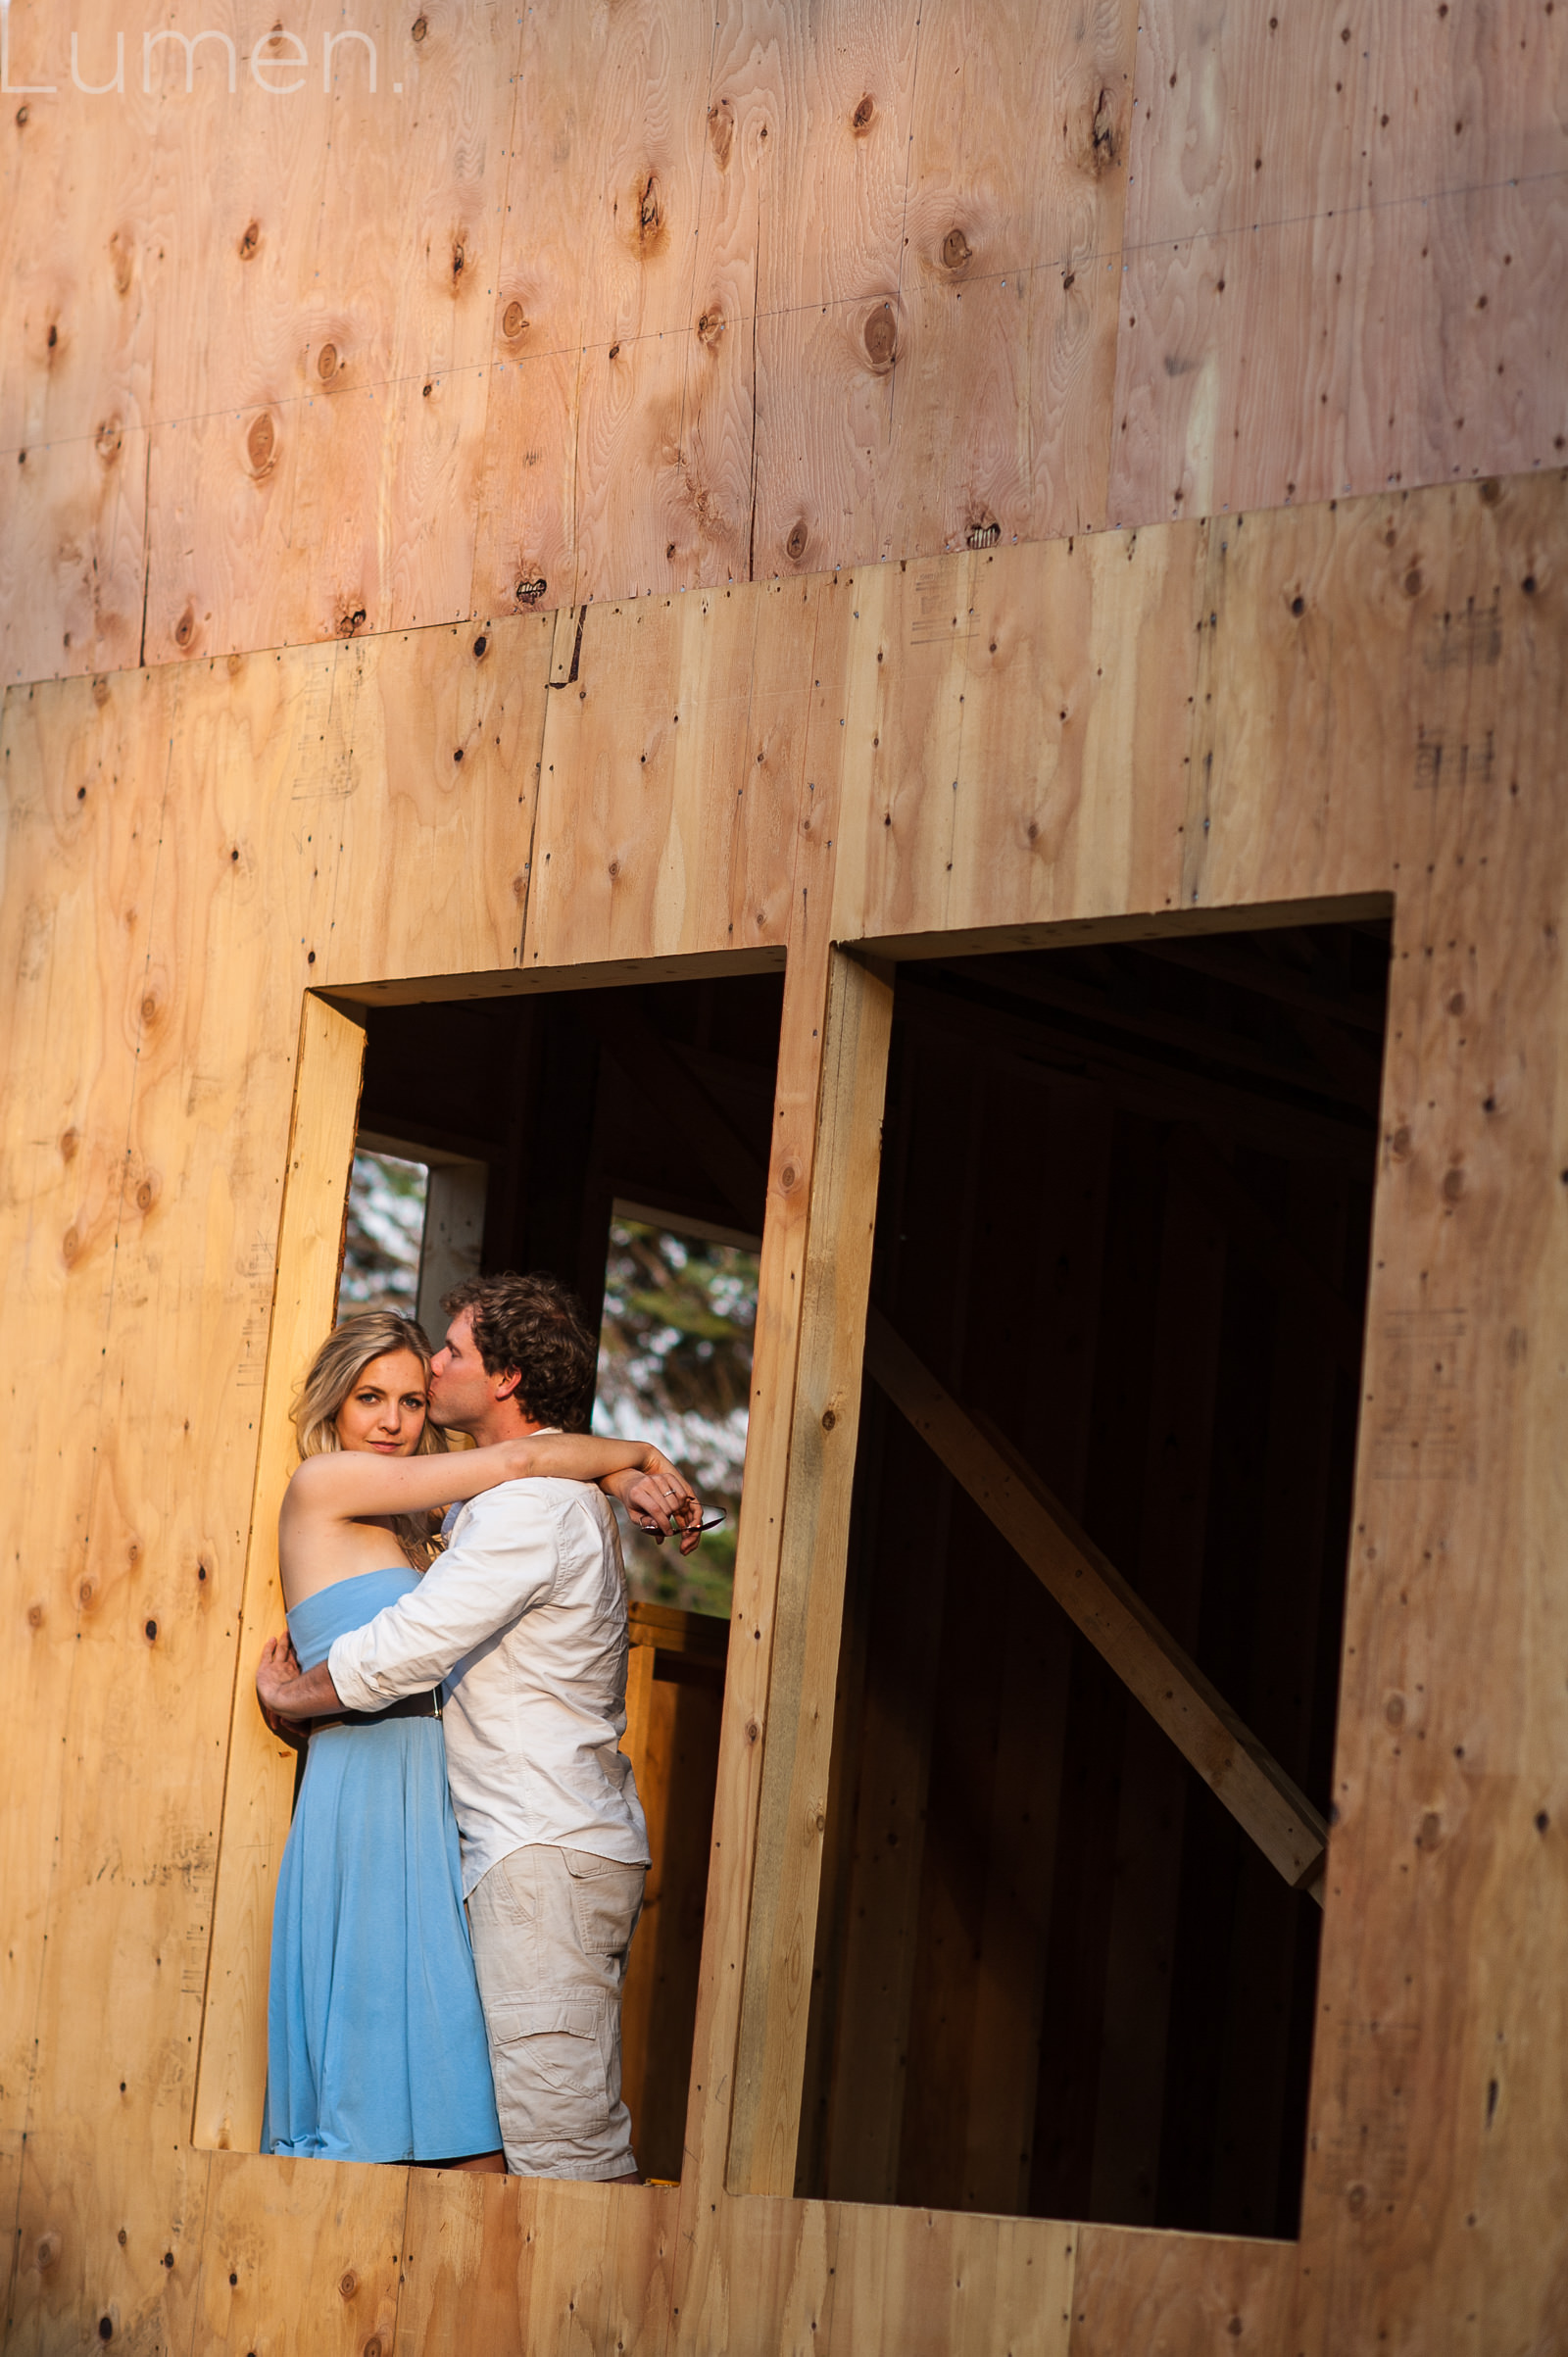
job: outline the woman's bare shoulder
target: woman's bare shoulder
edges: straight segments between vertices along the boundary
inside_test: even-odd
[[[340,1484],[343,1468],[343,1458],[335,1452],[323,1452],[304,1459],[295,1469],[287,1486],[284,1502],[289,1505],[308,1508],[329,1502],[333,1492]]]

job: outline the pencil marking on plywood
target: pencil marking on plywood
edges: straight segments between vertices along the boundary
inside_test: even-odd
[[[1442,1478],[1474,1481],[1475,1467],[1471,1405],[1473,1380],[1469,1316],[1463,1308],[1394,1311],[1382,1323],[1381,1399],[1375,1400],[1371,1469],[1375,1480]]]
[[[974,633],[973,610],[953,613],[955,577],[950,568],[917,573],[914,582],[916,612],[910,621],[908,644],[913,647],[968,640]]]
[[[1494,736],[1490,729],[1476,745],[1464,740],[1452,744],[1439,734],[1430,735],[1418,729],[1412,784],[1416,790],[1433,789],[1443,786],[1489,785],[1493,775]]]

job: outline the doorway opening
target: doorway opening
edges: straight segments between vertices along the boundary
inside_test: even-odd
[[[416,1315],[438,1346],[446,1324],[439,1298],[464,1275],[509,1268],[552,1270],[572,1286],[601,1341],[594,1429],[649,1437],[675,1458],[726,1520],[685,1560],[620,1522],[631,1604],[626,1749],[644,1801],[653,1861],[623,1994],[623,2082],[640,2165],[650,2178],[679,2178],[695,2016],[750,1381],[783,982],[770,972],[682,982],[370,1007],[339,1310],[383,1303]]]
[[[796,2191],[810,2195],[1263,2235],[1298,2232],[1367,1276],[1389,948],[1386,924],[1346,924],[915,961],[899,966]],[[1235,1815],[1200,1772],[1213,1734],[1247,1756],[1251,1799]],[[1142,1651],[1142,1697],[1110,1630]]]

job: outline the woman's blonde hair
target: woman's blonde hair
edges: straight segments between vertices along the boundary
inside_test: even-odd
[[[367,1310],[347,1317],[320,1346],[295,1396],[291,1409],[300,1459],[342,1449],[335,1421],[366,1367],[377,1357],[401,1350],[417,1356],[427,1380],[432,1352],[422,1326],[390,1310]],[[391,1527],[412,1563],[426,1568],[434,1555],[427,1514],[393,1516]],[[427,1416],[414,1454],[446,1452],[447,1436]]]

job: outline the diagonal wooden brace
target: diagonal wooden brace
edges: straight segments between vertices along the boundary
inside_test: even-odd
[[[1292,1888],[1307,1891],[1321,1904],[1328,1829],[1315,1809],[1000,1431],[954,1400],[874,1306],[866,1321],[866,1367],[877,1383],[1214,1792]]]

